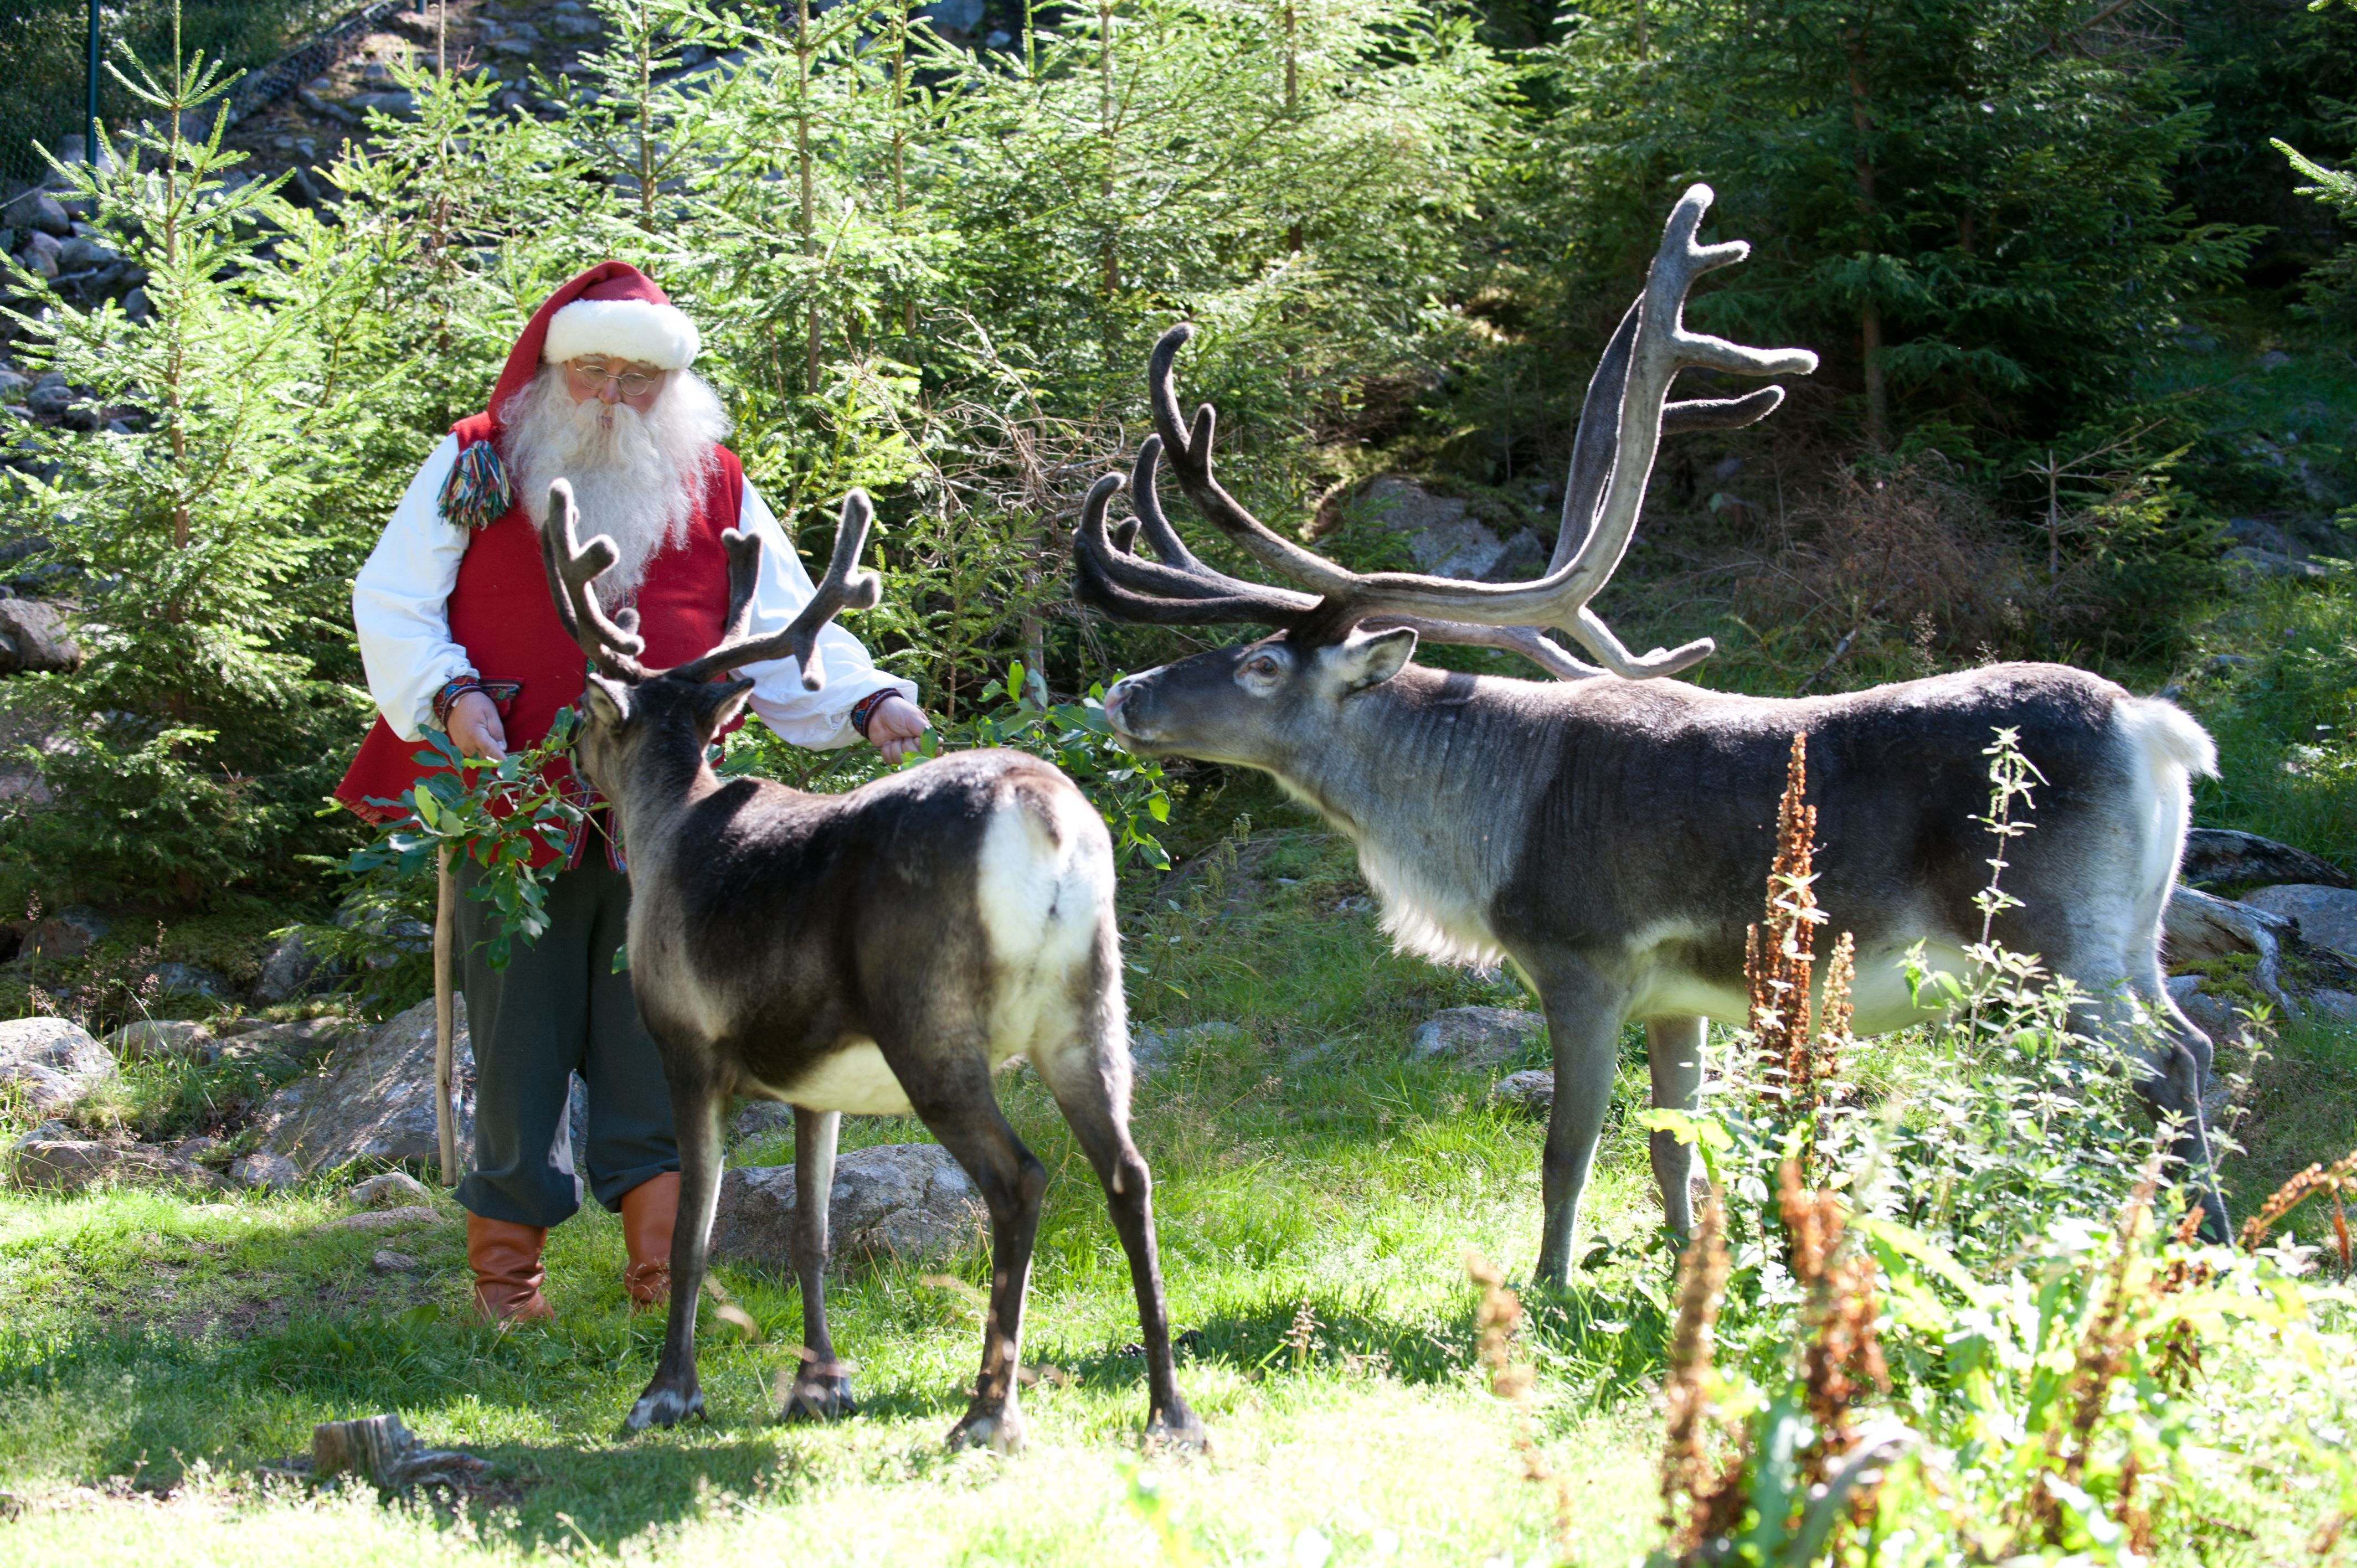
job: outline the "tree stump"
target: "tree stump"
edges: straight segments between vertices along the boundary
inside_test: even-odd
[[[319,1423],[314,1428],[310,1476],[317,1482],[347,1473],[363,1477],[383,1492],[401,1492],[422,1483],[458,1486],[481,1475],[488,1467],[483,1461],[461,1452],[423,1449],[397,1414]]]

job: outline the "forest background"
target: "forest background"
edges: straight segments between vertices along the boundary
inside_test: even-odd
[[[2162,9],[2060,0],[1838,0],[1553,6],[1126,0],[963,17],[998,47],[961,47],[891,4],[799,11],[614,0],[562,75],[417,47],[360,133],[307,169],[264,175],[209,134],[219,71],[173,70],[171,7],[113,12],[113,166],[71,177],[138,292],[93,301],[14,262],[8,349],[29,374],[61,373],[86,417],[19,418],[0,515],[19,589],[72,600],[86,663],[0,687],[18,750],[0,839],[0,908],[101,901],[188,927],[181,956],[334,904],[357,825],[320,806],[371,717],[349,624],[348,583],[417,461],[483,394],[524,316],[557,280],[608,254],[644,266],[697,318],[749,473],[803,531],[853,484],[880,499],[884,602],[855,628],[951,723],[1002,704],[1011,660],[1067,696],[1184,650],[1185,636],[1092,624],[1070,603],[1063,544],[1079,492],[1137,439],[1146,347],[1174,319],[1203,326],[1184,379],[1221,408],[1231,480],[1257,509],[1364,565],[1405,563],[1369,475],[1405,473],[1544,545],[1587,368],[1640,279],[1668,202],[1694,178],[1719,189],[1711,229],[1757,248],[1694,306],[1706,329],[1822,352],[1825,367],[1760,431],[1670,453],[1614,614],[1672,640],[1708,631],[1725,650],[1700,678],[1762,692],[1839,688],[2003,654],[2066,659],[2150,688],[2202,675],[2200,627],[2233,593],[2233,545],[2334,558],[2336,508],[2357,496],[2347,345],[2356,279],[2330,181],[2352,138],[2357,10],[2230,0]],[[2251,714],[2255,744],[2321,748],[2305,768],[2233,768],[2204,815],[2348,854],[2349,644],[2333,638]],[[30,8],[10,48],[73,46],[74,7]]]

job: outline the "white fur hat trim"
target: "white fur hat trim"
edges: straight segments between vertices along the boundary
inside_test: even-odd
[[[674,306],[639,300],[576,300],[561,307],[550,320],[544,346],[544,361],[555,363],[591,354],[610,355],[673,371],[691,366],[700,349],[699,332],[691,318]]]

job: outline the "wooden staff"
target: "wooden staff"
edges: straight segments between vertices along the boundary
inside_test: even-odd
[[[444,1186],[454,1186],[458,1179],[454,1094],[455,1005],[451,958],[457,897],[452,864],[453,845],[441,846],[437,860],[437,896],[433,950],[436,1018],[436,1109],[440,1178]]]

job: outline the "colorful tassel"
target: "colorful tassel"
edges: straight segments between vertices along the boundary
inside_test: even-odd
[[[482,440],[462,449],[438,498],[441,513],[448,521],[471,531],[488,526],[506,513],[511,503],[503,467],[492,444]]]

